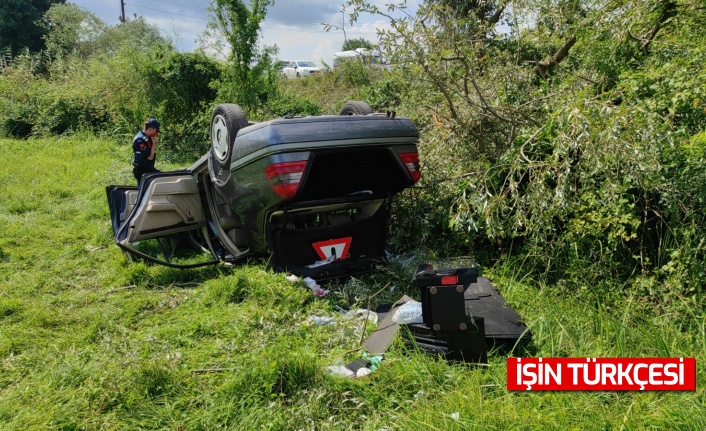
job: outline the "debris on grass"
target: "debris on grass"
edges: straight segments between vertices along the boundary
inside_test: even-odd
[[[322,298],[328,296],[329,290],[322,288],[313,278],[307,277],[303,279],[293,274],[289,274],[285,277],[289,282],[295,283],[301,280],[308,288],[310,288],[315,295]]]

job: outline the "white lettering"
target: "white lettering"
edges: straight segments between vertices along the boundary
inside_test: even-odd
[[[571,370],[572,368],[572,383],[573,385],[577,385],[579,384],[578,379],[578,370],[579,368],[583,368],[584,364],[572,363],[568,363],[567,365]]]
[[[553,377],[555,383],[561,386],[561,364],[557,363],[556,373],[549,364],[544,364],[545,374],[544,383],[548,385],[550,384],[550,377]]]
[[[664,364],[654,363],[656,364],[650,364],[649,369],[649,381],[651,385],[662,385],[663,381],[657,379],[662,376],[661,370]]]
[[[525,380],[523,377],[522,382],[522,384],[533,385],[537,383],[537,376],[536,372],[532,371],[532,370],[536,369],[536,364],[528,363],[522,365],[523,376],[529,377],[532,379],[530,380]]]
[[[584,371],[583,375],[584,379],[583,383],[590,385],[595,385],[599,383],[600,381],[600,364],[595,364],[593,368],[594,368],[595,372],[594,373],[595,378],[593,379],[589,379],[589,371],[590,365],[584,365]]]
[[[673,390],[683,385],[687,377],[692,378],[685,375],[686,365],[690,365],[689,372],[693,367],[692,362],[685,362],[682,357],[677,363],[676,358],[645,358],[641,359],[599,358],[600,360],[592,358],[569,360],[554,359],[550,358],[546,360],[542,358],[525,360],[518,358],[515,364],[517,374],[516,379],[517,385],[528,390],[546,390],[552,388],[563,390],[570,390],[579,388],[588,389],[616,389],[621,390],[640,389]],[[562,379],[564,374],[568,375],[566,383]],[[564,372],[564,365],[571,371]],[[689,385],[694,385],[690,379]]]
[[[678,373],[670,371],[673,368],[677,368],[677,364],[666,364],[664,367],[664,376],[667,377],[672,377],[672,380],[665,380],[662,384],[669,385],[674,385],[678,383],[680,377]]]
[[[644,389],[644,385],[648,384],[648,381],[643,380],[639,379],[638,369],[645,368],[649,367],[646,364],[642,363],[641,364],[637,364],[634,366],[633,373],[635,384],[642,386],[641,390]]]
[[[609,363],[602,363],[602,370],[601,383],[606,386],[607,382],[607,379],[610,379],[613,385],[616,385],[615,377],[616,371],[616,365]]]
[[[631,363],[627,365],[627,366],[624,371],[622,365],[623,364],[619,364],[618,369],[618,384],[622,384],[623,379],[625,379],[629,385],[633,385],[633,382],[629,374],[634,364]]]

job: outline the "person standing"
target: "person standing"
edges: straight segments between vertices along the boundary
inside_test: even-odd
[[[143,130],[137,133],[133,141],[133,152],[134,156],[133,163],[133,174],[139,186],[142,176],[146,173],[161,172],[155,168],[156,152],[157,144],[159,139],[158,136],[160,129],[160,123],[157,119],[151,118],[144,123]]]

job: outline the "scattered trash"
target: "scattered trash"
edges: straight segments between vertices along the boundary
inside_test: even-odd
[[[413,253],[399,254],[395,255],[386,250],[385,253],[387,261],[391,263],[396,263],[404,267],[413,263],[417,259],[417,255]]]
[[[307,277],[302,280],[306,286],[312,290],[316,296],[320,297],[324,297],[328,295],[329,290],[322,288],[313,278]],[[301,279],[293,274],[289,274],[284,277],[293,284]]]
[[[356,373],[344,366],[340,365],[332,365],[325,368],[328,370],[333,374],[338,375],[344,376],[345,377],[352,378],[356,376]]]
[[[332,255],[326,259],[317,261],[314,263],[310,265],[306,266],[306,268],[315,268],[321,266],[327,265],[337,260],[335,255]]]
[[[385,316],[375,329],[363,343],[363,348],[369,353],[376,355],[381,355],[385,353],[394,340],[400,325],[392,320],[393,310],[395,310],[404,304],[414,300],[404,294],[401,298],[390,307],[390,312],[386,313]]]
[[[348,312],[349,311],[337,305],[332,305],[332,309],[341,313],[345,313],[344,314]]]
[[[423,323],[422,310],[422,306],[421,302],[415,301],[409,301],[397,308],[392,317],[393,322],[400,324],[404,324]]]
[[[379,355],[372,356],[368,356],[366,352],[362,352],[362,358],[366,360],[370,371],[375,371],[380,365],[383,358],[383,356]]]
[[[382,360],[382,356],[367,356],[367,354],[364,350],[362,353],[362,357],[349,363],[344,366],[340,365],[334,365],[326,367],[332,374],[339,375],[350,378],[360,378],[369,375],[379,367]]]
[[[313,279],[309,277],[303,278],[303,282],[313,291],[316,296],[320,297],[324,297],[329,294],[329,290],[324,289]]]
[[[302,280],[307,286],[313,290],[320,287],[317,282],[313,279],[309,277],[307,277]]]
[[[325,326],[334,325],[336,324],[335,320],[331,317],[325,316],[311,315],[308,320],[316,326]]]
[[[355,310],[347,311],[345,316],[354,318],[360,316],[367,318],[370,321],[375,324],[379,323],[378,322],[378,316],[376,312],[370,310],[364,309],[357,309]]]
[[[458,412],[453,412],[455,413],[451,413],[450,416],[452,419],[458,421],[460,417],[460,413]]]
[[[358,377],[362,377],[366,375],[369,375],[372,371],[371,369],[364,367],[362,367],[356,371],[355,376]]]

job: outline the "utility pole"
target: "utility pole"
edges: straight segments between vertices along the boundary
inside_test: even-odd
[[[126,20],[125,15],[125,0],[120,0],[121,6],[121,17],[120,19],[121,23],[125,23]]]
[[[343,6],[341,7],[342,17],[342,24],[341,28],[343,32],[344,38],[344,45],[347,40],[347,38],[345,28],[345,6]]]

